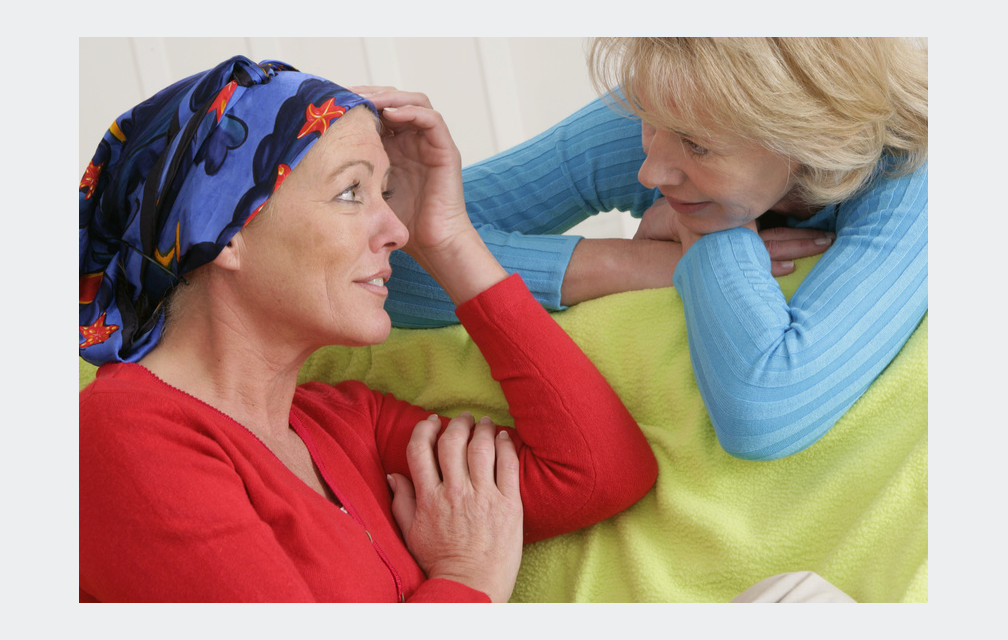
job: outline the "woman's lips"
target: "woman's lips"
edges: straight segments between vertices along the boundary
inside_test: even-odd
[[[372,292],[379,295],[386,296],[389,294],[385,284],[390,277],[391,273],[381,273],[359,280],[355,281],[355,283]]]
[[[710,203],[708,201],[696,202],[686,202],[666,196],[664,198],[668,201],[669,205],[679,213],[688,215],[698,212]]]

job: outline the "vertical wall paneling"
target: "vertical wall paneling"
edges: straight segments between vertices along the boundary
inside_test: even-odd
[[[587,40],[576,38],[511,38],[510,42],[511,62],[515,74],[520,80],[522,116],[526,126],[526,137],[537,134],[594,99],[597,95],[591,87],[585,59]]]
[[[586,40],[578,38],[347,38],[231,37],[227,38],[80,38],[79,43],[79,165],[82,173],[101,136],[115,117],[174,81],[210,67],[231,56],[243,53],[254,60],[277,59],[289,62],[305,72],[325,77],[344,85],[387,85],[425,93],[445,118],[466,164],[479,161],[537,134],[596,97],[589,81],[585,61]],[[570,232],[591,237],[631,237],[637,223],[626,214],[610,213],[595,216]]]
[[[448,124],[466,165],[487,157],[498,151],[494,144],[491,113],[483,87],[482,71],[475,38],[399,38],[394,41],[403,80],[401,88],[426,92],[432,104],[443,116]]]
[[[483,87],[488,105],[495,152],[514,146],[529,137],[522,119],[521,97],[520,88],[516,76],[509,43],[507,39],[499,38],[481,38],[477,42]]]
[[[140,78],[130,40],[123,38],[110,39],[82,39],[79,48],[79,93],[80,97],[78,137],[79,143],[78,164],[82,175],[102,136],[113,120],[130,107],[146,97],[140,86]]]
[[[172,59],[165,46],[165,42],[163,38],[134,39],[130,39],[130,46],[133,56],[133,65],[136,71],[140,92],[144,98],[152,95],[175,80],[182,78],[185,74],[175,76],[170,64]]]
[[[365,54],[366,68],[368,73],[367,84],[408,88],[399,66],[396,47],[393,39],[389,38],[375,39],[362,39],[362,44]]]

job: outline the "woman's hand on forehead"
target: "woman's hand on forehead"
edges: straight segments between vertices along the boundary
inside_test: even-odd
[[[393,193],[388,203],[409,231],[410,238],[404,250],[437,280],[458,305],[503,279],[507,274],[488,250],[469,219],[464,198],[461,173],[461,156],[440,113],[433,109],[427,96],[421,93],[400,91],[387,87],[358,87],[380,112],[385,132],[382,139],[392,169],[390,186]]]

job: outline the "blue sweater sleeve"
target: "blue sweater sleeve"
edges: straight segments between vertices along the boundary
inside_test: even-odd
[[[674,273],[674,284],[684,304],[691,357],[698,386],[723,449],[738,458],[764,460],[779,458],[801,451],[822,437],[862,394],[901,349],[928,309],[927,222],[928,181],[926,164],[913,174],[897,178],[879,177],[870,188],[846,202],[828,207],[815,216],[815,224],[836,230],[836,240],[817,263],[788,302],[770,273],[769,255],[758,235],[747,229],[737,228],[704,236],[687,251]]]
[[[462,170],[468,214],[490,250],[509,273],[519,273],[537,300],[549,310],[561,309],[561,288],[565,271],[579,236],[561,234],[593,214],[620,209],[638,217],[657,199],[657,191],[644,188],[637,180],[637,173],[644,159],[640,136],[640,122],[597,99],[533,139]],[[455,323],[454,306],[445,292],[418,264],[402,251],[392,253],[393,278],[389,282],[389,297],[385,305],[396,327],[433,327]]]

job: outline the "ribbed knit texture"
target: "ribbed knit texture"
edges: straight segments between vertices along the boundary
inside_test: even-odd
[[[731,454],[748,459],[773,459],[799,451],[819,439],[856,400],[893,358],[927,310],[927,164],[909,177],[877,180],[870,189],[844,203],[828,206],[800,226],[837,231],[838,238],[788,304],[770,273],[768,253],[756,234],[740,228],[706,236],[691,249],[678,266],[674,281],[685,306],[694,371],[721,443]],[[521,273],[538,300],[549,310],[561,309],[559,288],[578,237],[554,235],[599,212],[617,209],[639,216],[661,195],[637,182],[637,172],[644,159],[638,121],[597,100],[538,136],[463,171],[469,213],[492,251],[509,271]],[[398,327],[437,327],[454,321],[451,302],[436,283],[402,252],[396,252],[387,309]]]
[[[536,137],[463,170],[465,196],[469,215],[487,246],[509,273],[519,273],[537,300],[548,310],[561,310],[561,286],[568,263],[580,235],[558,235],[598,212],[627,211],[638,217],[657,199],[657,191],[644,188],[635,178],[644,158],[641,145],[639,120],[618,113],[598,99]],[[442,326],[457,322],[453,304],[442,288],[405,253],[399,250],[392,255],[393,276],[388,285],[390,293],[386,308],[395,326],[416,328]]]
[[[846,202],[827,207],[801,226],[834,230],[838,236],[788,302],[770,273],[770,260],[764,244],[756,234],[746,229],[733,229],[704,236],[687,251],[676,270],[674,282],[685,309],[693,370],[720,442],[730,454],[747,459],[773,459],[795,453],[815,442],[847,411],[895,356],[922,319],[928,308],[927,210],[928,180],[926,164],[909,177],[878,179],[870,189]]]

